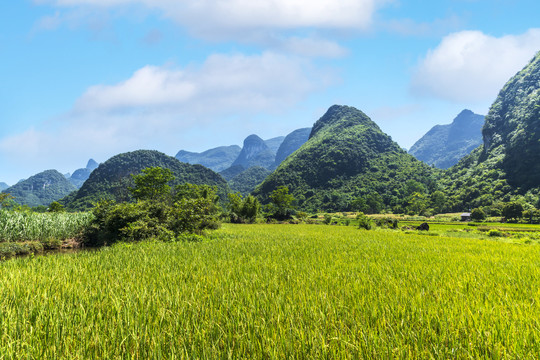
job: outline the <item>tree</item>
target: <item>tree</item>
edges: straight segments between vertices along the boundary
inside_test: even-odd
[[[215,229],[219,227],[218,217],[219,213],[219,207],[217,203],[217,188],[204,185],[196,185],[186,184],[183,188],[182,195],[173,204],[169,201],[161,202],[150,199],[139,200],[135,203],[122,203],[118,204],[113,201],[102,201],[96,204],[93,210],[94,219],[85,234],[85,240],[88,245],[97,245],[110,244],[117,241],[138,241],[152,238],[165,241],[169,241],[181,239],[187,234],[201,234],[207,229]]]
[[[47,210],[49,212],[65,212],[64,206],[56,201],[53,201],[49,206]]]
[[[229,202],[228,206],[230,221],[234,223],[254,222],[259,214],[261,206],[258,200],[254,197],[250,195],[245,198],[238,192],[228,194]]]
[[[471,215],[471,219],[475,221],[480,221],[485,220],[486,216],[485,212],[480,208],[476,208],[472,210]]]
[[[437,213],[441,213],[444,209],[447,201],[446,198],[445,194],[441,191],[440,192],[439,190],[432,193],[430,198],[432,207]]]
[[[423,193],[414,192],[416,193],[411,194],[408,199],[408,208],[413,212],[416,214],[420,214],[420,216],[427,207],[427,202],[426,195]]]
[[[170,194],[171,189],[168,183],[174,179],[172,172],[170,169],[158,167],[150,167],[142,170],[142,173],[138,175],[132,175],[135,185],[134,187],[129,189],[134,197],[139,200],[165,201]]]
[[[514,220],[516,221],[522,217],[523,213],[523,207],[521,203],[513,202],[509,202],[504,205],[502,209],[502,216],[503,216],[508,220]]]
[[[283,220],[291,217],[291,213],[293,208],[293,201],[296,199],[290,194],[287,186],[281,186],[274,190],[270,196],[271,204],[271,208],[274,212],[273,216],[277,219]]]
[[[13,200],[15,198],[8,193],[0,193],[0,208],[8,207],[13,205]]]

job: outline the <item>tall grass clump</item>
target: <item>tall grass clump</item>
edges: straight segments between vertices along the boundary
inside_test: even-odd
[[[427,237],[392,231],[360,231],[353,227],[294,225],[227,225],[210,235],[210,239],[202,242],[153,242],[123,243],[91,252],[81,252],[72,255],[22,258],[0,263],[0,358],[112,359],[201,359],[246,358],[254,359],[323,358],[339,359],[438,358],[444,359],[501,358],[535,359],[540,352],[540,269],[538,265],[540,247],[516,245],[493,241],[441,237],[436,241]]]
[[[86,226],[90,223],[93,215],[89,213],[37,213],[29,211],[18,211],[0,210],[0,243],[5,242],[18,242],[35,241],[46,242],[52,239],[57,240],[63,240],[78,237]]]

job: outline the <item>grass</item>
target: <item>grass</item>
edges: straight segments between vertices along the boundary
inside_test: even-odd
[[[351,226],[275,225],[226,225],[206,241],[195,243],[143,243],[115,246],[91,252],[31,258],[20,258],[0,263],[0,359],[23,358],[115,359],[236,358],[536,358],[540,351],[540,266],[540,247],[474,239],[423,236],[396,231],[362,231]]]
[[[53,239],[60,240],[64,240],[76,237],[80,234],[82,230],[89,222],[93,215],[90,213],[37,213],[29,211],[9,211],[0,209],[0,243],[5,242],[17,242],[36,241],[45,242]]]

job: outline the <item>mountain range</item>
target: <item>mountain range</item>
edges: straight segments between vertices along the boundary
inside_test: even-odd
[[[62,174],[55,170],[46,170],[16,184],[4,190],[3,192],[10,193],[20,205],[27,205],[31,207],[44,205],[48,205],[52,202],[60,199],[75,191],[76,187]]]
[[[72,175],[68,176],[66,176],[71,183],[77,188],[80,188],[83,184],[89,177],[91,172],[97,168],[99,164],[94,160],[90,159],[87,164],[85,168],[81,168],[74,171]]]
[[[266,203],[273,190],[280,186],[287,186],[298,201],[298,207],[311,211],[324,210],[329,211],[348,210],[355,199],[371,196],[377,196],[385,206],[397,208],[403,204],[398,194],[404,194],[407,181],[412,180],[427,188],[431,186],[433,171],[429,166],[408,154],[376,125],[369,117],[359,110],[352,107],[334,105],[314,124],[307,142],[287,158],[255,189],[254,194]]]
[[[296,199],[296,208],[311,211],[342,211],[347,210],[408,212],[461,211],[479,207],[500,208],[500,204],[514,200],[540,208],[540,52],[525,68],[515,75],[502,89],[484,119],[468,110],[462,111],[451,124],[434,127],[411,148],[410,155],[387,135],[362,111],[348,106],[333,105],[311,128],[298,129],[285,136],[264,140],[254,134],[246,137],[242,148],[233,145],[211,149],[202,153],[179,152],[177,156],[187,161],[202,162],[219,170],[219,174],[201,165],[189,164],[156,151],[143,150],[117,155],[99,166],[91,159],[86,168],[75,171],[68,179],[54,170],[45,171],[4,190],[14,195],[19,203],[32,206],[46,204],[66,196],[62,201],[69,209],[85,209],[101,198],[120,201],[129,199],[130,176],[149,166],[170,167],[179,183],[188,182],[218,186],[222,199],[230,189],[246,194],[251,192],[263,202],[267,202],[272,191],[282,185],[287,186]],[[467,155],[477,139],[477,132],[483,120],[480,145]],[[444,171],[429,165],[446,168],[462,156],[459,162]],[[88,176],[78,191],[74,184]]]
[[[128,188],[134,186],[131,175],[140,173],[146,167],[159,167],[171,169],[175,179],[172,185],[188,183],[200,185],[205,184],[213,186],[217,186],[220,197],[225,200],[228,189],[226,181],[217,173],[201,165],[194,165],[181,162],[175,158],[157,151],[140,150],[117,155],[109,159],[92,172],[81,188],[63,199],[62,203],[70,210],[84,210],[92,207],[94,203],[100,200],[128,201],[132,198]]]
[[[430,130],[410,148],[409,153],[418,159],[438,168],[446,169],[458,163],[460,159],[469,154],[477,147],[482,144],[482,129],[484,122],[484,116],[476,114],[469,110],[463,110],[453,121],[450,125],[436,125]]]
[[[471,208],[481,206],[492,206],[512,200],[517,200],[540,207],[538,195],[540,191],[540,51],[527,66],[506,83],[488,112],[482,132],[483,144],[453,167],[449,169],[441,180],[441,184],[454,199],[455,208]]]

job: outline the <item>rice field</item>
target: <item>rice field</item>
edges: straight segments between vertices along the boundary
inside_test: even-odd
[[[44,241],[52,239],[63,240],[73,238],[79,235],[83,229],[90,221],[93,215],[90,213],[48,213],[22,212],[3,210],[0,209],[0,243],[5,242]]]
[[[364,231],[352,227],[315,225],[225,225],[204,242],[121,244],[91,252],[30,258],[19,258],[0,263],[0,359],[25,358],[95,359],[270,358],[324,358],[347,359],[396,358],[508,358],[535,359],[540,352],[540,247],[486,240],[423,236],[390,230]]]

